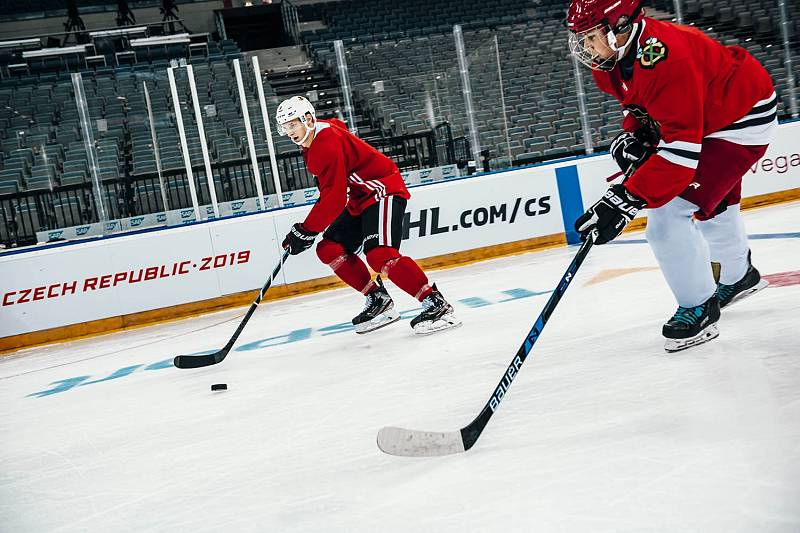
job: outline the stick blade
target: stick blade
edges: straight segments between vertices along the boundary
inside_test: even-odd
[[[215,353],[203,355],[180,355],[175,357],[173,361],[174,366],[181,369],[188,369],[197,368],[214,365],[220,362],[225,356],[219,357],[222,352],[215,352]]]
[[[395,427],[385,427],[379,430],[377,437],[378,447],[385,453],[396,456],[419,457],[428,457],[448,455],[465,452],[463,440],[460,432],[433,432],[413,430]]]

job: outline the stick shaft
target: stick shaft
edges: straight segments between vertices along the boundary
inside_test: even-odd
[[[476,418],[468,425],[461,429],[461,433],[465,450],[470,449],[479,437],[508,391],[515,378],[540,335],[543,329],[586,257],[594,242],[594,232],[581,246],[560,281],[558,285],[549,298],[543,309],[494,390],[492,395]]]
[[[236,341],[256,309],[260,304],[265,294],[277,276],[281,269],[289,254],[288,249],[284,251],[279,263],[275,267],[269,278],[265,284],[261,289],[255,300],[251,305],[244,318],[240,323],[233,335],[224,348],[230,350]]]

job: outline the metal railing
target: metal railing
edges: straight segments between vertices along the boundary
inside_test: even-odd
[[[51,189],[33,190],[0,195],[0,244],[8,247],[36,244],[36,232],[100,222],[94,184],[87,182],[81,184],[57,185]],[[380,151],[392,159],[402,171],[429,168],[447,164],[465,166],[468,147],[464,139],[453,138],[449,124],[442,124],[427,132],[385,139],[370,142]],[[111,220],[165,211],[158,173],[152,172],[99,180],[103,203]],[[223,202],[256,197],[253,167],[248,157],[235,160],[211,163],[218,202]],[[306,169],[301,152],[277,154],[276,160],[283,192],[316,187],[316,180]],[[188,173],[185,168],[163,170],[161,174],[165,187],[170,210],[192,207]],[[191,166],[199,205],[210,205],[211,201],[204,164]],[[264,194],[276,194],[269,156],[259,156],[257,160]]]

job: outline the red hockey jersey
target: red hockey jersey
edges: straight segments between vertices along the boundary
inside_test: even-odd
[[[770,76],[757,60],[741,47],[722,45],[695,28],[644,18],[634,38],[634,49],[610,72],[594,71],[594,77],[600,89],[616,97],[625,109],[624,128],[629,131],[637,130],[645,120],[653,119],[661,133],[657,151],[624,183],[631,192],[646,201],[649,208],[656,208],[666,203],[682,192],[692,181],[699,159],[703,137],[715,137],[746,145],[767,145],[777,117],[777,100]]]
[[[309,148],[303,148],[303,155],[308,171],[317,178],[320,197],[303,223],[303,227],[309,231],[320,232],[327,228],[346,207],[350,214],[358,215],[367,207],[388,196],[397,196],[409,200],[410,195],[397,166],[392,160],[348,131],[344,123],[336,119],[326,120],[317,120],[315,127],[315,136]]]

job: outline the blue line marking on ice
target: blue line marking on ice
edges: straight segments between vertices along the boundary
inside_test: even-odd
[[[748,235],[748,239],[757,240],[783,239],[800,238],[800,232],[787,232],[783,233],[754,234]],[[613,241],[610,243],[623,245],[630,244],[645,244],[647,243],[646,239],[626,239]]]
[[[580,235],[573,229],[575,220],[584,213],[583,203],[577,169],[577,166],[573,165],[555,169],[563,222],[567,241],[570,244],[575,244],[580,242]]]
[[[146,365],[141,364],[125,367],[117,370],[104,378],[86,381],[93,376],[84,375],[55,381],[49,384],[51,388],[31,393],[27,397],[43,397],[61,393],[79,386],[90,385],[120,379],[140,370],[146,371],[173,368],[172,357]],[[305,340],[315,335],[326,336],[350,331],[354,328],[349,321],[326,326],[318,329],[306,328],[299,329],[277,336],[259,340],[237,347],[234,351],[248,351],[266,348]],[[468,307],[480,307],[548,294],[553,291],[532,291],[522,287],[500,291],[509,298],[493,301],[478,297],[471,297],[458,301]],[[750,239],[758,240],[767,239],[787,239],[800,238],[800,232],[782,232],[780,233],[754,234],[749,235]],[[646,239],[626,239],[611,242],[611,244],[627,245],[632,244],[646,244]],[[401,319],[407,320],[415,316],[420,312],[420,307],[401,311]],[[217,349],[210,349],[187,355],[198,355],[212,353]]]

